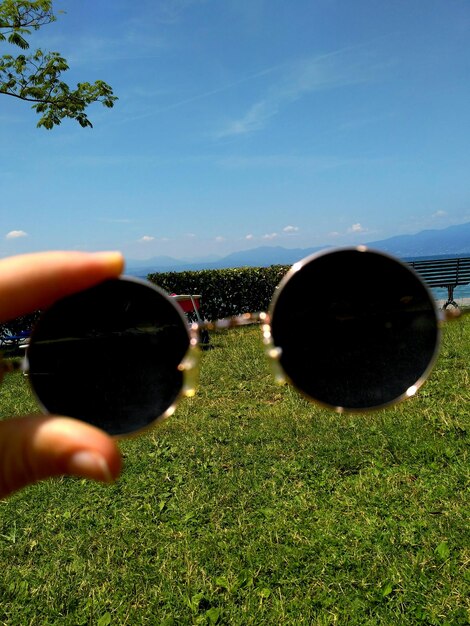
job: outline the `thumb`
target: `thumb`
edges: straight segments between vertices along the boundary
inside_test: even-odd
[[[0,422],[0,497],[4,497],[25,486],[46,478],[65,474],[83,477],[105,482],[111,482],[117,478],[121,469],[121,457],[115,440],[102,431],[88,424],[69,418],[47,416],[41,417],[30,416]]]

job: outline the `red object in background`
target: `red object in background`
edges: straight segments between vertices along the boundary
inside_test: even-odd
[[[199,324],[203,324],[203,320],[200,314],[201,300],[201,295],[170,294],[170,297],[174,298],[185,314],[188,320],[188,323],[192,323],[196,322]],[[208,349],[212,347],[210,343],[210,337],[207,329],[203,328],[199,333],[199,344],[204,349]]]
[[[176,300],[184,313],[194,313],[199,320],[200,318],[199,311],[201,304],[201,295],[184,295],[170,294],[170,296]]]

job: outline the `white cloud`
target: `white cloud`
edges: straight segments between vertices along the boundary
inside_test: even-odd
[[[362,233],[366,232],[367,229],[363,227],[360,223],[354,223],[349,229],[348,227],[348,232],[351,233]]]
[[[5,237],[7,239],[15,239],[25,237],[29,236],[27,235],[29,234],[22,230],[13,230],[9,232],[8,232]]]
[[[278,234],[276,233],[270,233],[263,235],[262,239],[270,240],[274,239],[278,237]]]
[[[437,210],[433,215],[434,218],[438,218],[445,217],[447,216],[447,212],[443,210]]]
[[[225,241],[225,237],[221,236],[217,236],[216,238],[215,236],[215,241],[218,242],[223,242]]]
[[[142,243],[150,242],[155,240],[155,237],[147,235],[145,235],[138,240],[138,241]]]
[[[253,234],[247,234],[245,238],[247,240],[252,240],[254,238]]]
[[[299,228],[297,226],[289,225],[283,228],[283,232],[287,233],[291,233],[298,232],[299,230]]]

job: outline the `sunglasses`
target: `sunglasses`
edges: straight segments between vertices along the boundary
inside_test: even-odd
[[[189,324],[182,310],[164,291],[150,283],[127,277],[110,280],[58,301],[43,313],[31,335],[25,363],[11,361],[0,362],[0,374],[27,366],[30,383],[43,412],[70,416],[92,424],[115,436],[129,435],[171,415],[181,397],[194,395],[197,377],[199,333],[260,322],[266,354],[272,363],[276,381],[290,383],[307,398],[338,412],[378,409],[413,396],[429,375],[439,351],[441,321],[459,316],[460,310],[438,311],[433,296],[414,270],[391,256],[362,247],[337,249],[310,256],[295,264],[277,287],[268,312],[246,314],[216,321]]]

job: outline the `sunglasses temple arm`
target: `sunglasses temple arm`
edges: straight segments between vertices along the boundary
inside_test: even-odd
[[[267,313],[263,312],[259,312],[255,313],[245,313],[241,315],[224,318],[213,321],[204,321],[196,323],[196,325],[198,330],[212,330],[227,329],[257,323],[269,323],[269,317]]]

